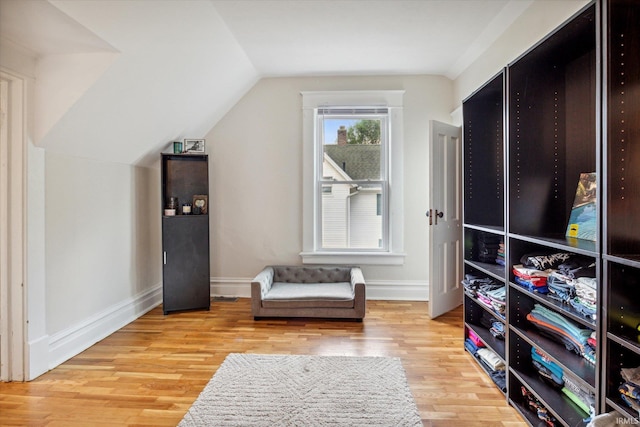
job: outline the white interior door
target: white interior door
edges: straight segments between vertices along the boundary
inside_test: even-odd
[[[463,292],[461,284],[462,276],[461,207],[461,175],[462,157],[461,128],[434,121],[430,121],[430,200],[429,209],[427,213],[429,224],[429,310],[431,319],[439,316],[461,305]]]

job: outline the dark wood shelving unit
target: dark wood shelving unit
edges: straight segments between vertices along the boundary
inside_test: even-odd
[[[507,284],[507,306],[505,356],[508,368],[507,399],[531,426],[542,424],[528,408],[519,391],[522,385],[539,399],[564,426],[584,426],[585,413],[566,397],[543,382],[531,364],[530,347],[538,348],[564,369],[574,374],[585,388],[596,394],[595,413],[618,410],[635,424],[639,416],[620,399],[618,387],[622,382],[620,367],[634,368],[640,366],[640,250],[640,174],[637,166],[640,161],[640,2],[632,0],[594,0],[521,56],[463,101],[463,148],[464,204],[463,208],[464,270],[489,277]],[[519,263],[523,254],[565,252],[594,260],[598,286],[596,319],[587,317],[568,305],[515,284],[512,266]],[[540,333],[525,317],[537,303],[585,329],[595,331],[597,344],[595,365]],[[582,173],[596,173],[596,241],[565,237],[578,182]],[[505,267],[476,258],[478,236],[498,235],[505,242]],[[467,296],[465,300],[465,326],[475,331],[474,317],[479,311],[479,302]]]
[[[205,214],[183,214],[181,207],[184,203],[192,204],[194,195],[204,195],[208,197],[208,155],[190,154],[161,154],[161,194],[163,266],[163,308],[164,314],[175,311],[202,309],[210,310],[209,216]],[[177,197],[179,205],[175,216],[164,215],[170,197]]]

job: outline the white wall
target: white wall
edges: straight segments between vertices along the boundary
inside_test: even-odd
[[[302,124],[301,91],[404,89],[404,116],[405,250],[407,254],[404,266],[363,266],[367,282],[387,287],[394,285],[420,288],[421,292],[426,292],[428,228],[424,213],[428,208],[428,182],[427,157],[430,119],[449,122],[452,105],[452,81],[440,76],[390,76],[386,77],[324,77],[270,78],[259,81],[207,135],[207,149],[210,157],[211,251],[211,273],[214,283],[214,292],[241,293],[243,289],[232,289],[234,284],[241,288],[267,264],[301,264],[302,237]]]
[[[50,363],[54,365],[73,355],[75,351],[92,344],[130,321],[159,302],[161,284],[159,177],[157,170],[75,157],[64,154],[46,152],[46,265],[47,291],[46,296],[47,332],[50,337]]]

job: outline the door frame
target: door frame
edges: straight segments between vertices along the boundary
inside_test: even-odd
[[[26,245],[25,209],[26,203],[26,155],[25,84],[24,79],[0,70],[0,82],[2,86],[0,146],[0,199],[0,381],[25,381],[26,369]]]

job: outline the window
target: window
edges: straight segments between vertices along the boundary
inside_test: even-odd
[[[383,238],[387,226],[378,213],[378,209],[385,210],[379,201],[386,200],[387,187],[388,108],[318,108],[316,112],[317,122],[315,143],[320,152],[318,157],[316,188],[322,189],[317,200],[319,216],[315,226],[320,250],[334,249],[343,250],[361,249],[365,250],[384,249],[384,244],[388,239]],[[325,191],[328,186],[331,190]]]
[[[401,174],[402,118],[402,91],[383,91],[359,92],[303,92],[304,172],[303,188],[304,196],[304,250],[302,256],[305,263],[324,262],[365,263],[369,260],[377,264],[399,264],[403,262],[402,243],[402,178]]]

